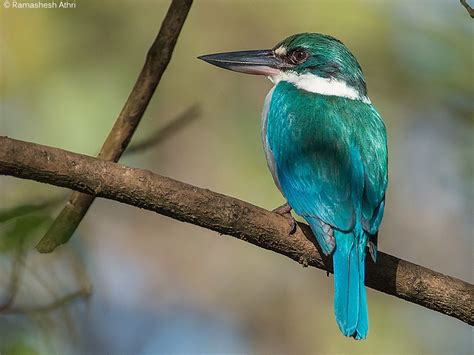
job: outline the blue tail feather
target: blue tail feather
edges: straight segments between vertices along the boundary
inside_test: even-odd
[[[368,329],[368,310],[367,306],[364,282],[365,276],[365,253],[367,238],[364,232],[357,233],[356,231],[346,233],[335,230],[336,247],[333,255],[334,277],[334,304],[336,320],[341,331],[344,335],[353,337],[357,339],[363,339],[367,337]]]
[[[355,338],[359,340],[367,338],[369,326],[368,308],[366,296],[365,281],[365,269],[366,241],[367,237],[363,236],[364,240],[360,241],[358,245],[359,253],[359,302],[359,316],[358,323],[356,329],[357,334],[356,334]]]

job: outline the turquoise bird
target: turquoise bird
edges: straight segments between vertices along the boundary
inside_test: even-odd
[[[377,234],[383,216],[388,178],[386,130],[382,119],[368,97],[364,76],[358,61],[342,42],[330,36],[316,33],[304,33],[291,36],[276,45],[273,49],[231,52],[206,55],[199,58],[211,64],[237,72],[267,76],[274,85],[266,97],[262,117],[262,136],[267,162],[275,183],[288,202],[275,211],[291,216],[291,208],[308,222],[323,253],[332,256],[334,276],[334,307],[337,324],[344,335],[358,339],[366,339],[369,327],[368,310],[364,283],[366,253],[367,249],[375,263],[377,254]]]

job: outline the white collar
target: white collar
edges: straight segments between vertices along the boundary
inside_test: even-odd
[[[330,78],[323,78],[310,73],[300,74],[290,71],[284,72],[280,70],[279,74],[269,76],[270,81],[276,85],[281,81],[289,82],[298,88],[306,91],[323,95],[344,97],[353,100],[358,100],[368,104],[372,104],[368,97],[360,95],[357,90],[347,85],[346,82]]]

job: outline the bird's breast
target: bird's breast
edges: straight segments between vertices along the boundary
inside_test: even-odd
[[[274,86],[268,93],[265,99],[262,114],[261,136],[265,154],[266,162],[267,160],[267,165],[272,175],[274,181],[279,190],[281,191],[280,183],[277,175],[276,168],[276,163],[272,152],[269,145],[267,134],[267,129],[268,117],[272,96],[276,86]]]

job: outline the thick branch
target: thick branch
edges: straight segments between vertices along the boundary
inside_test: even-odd
[[[301,224],[294,235],[288,236],[289,225],[286,218],[240,200],[154,174],[147,170],[137,169],[53,148],[6,138],[0,136],[0,174],[14,176],[64,187],[157,212],[178,220],[190,223],[244,240],[263,248],[282,254],[304,265],[309,265],[331,272],[331,267],[328,259],[323,257],[313,242],[314,239],[307,225]],[[470,284],[384,253],[379,252],[377,265],[367,260],[366,285],[370,287],[456,318],[474,326],[472,307],[474,287]]]
[[[192,0],[173,0],[161,25],[157,36],[148,52],[144,66],[125,104],[99,153],[98,158],[103,160],[118,161],[131,139],[141,119],[170,60],[179,35],[192,3]],[[87,212],[94,200],[94,196],[74,192],[67,203],[43,238],[37,246],[37,250],[41,252],[51,252],[58,246],[68,241]]]

